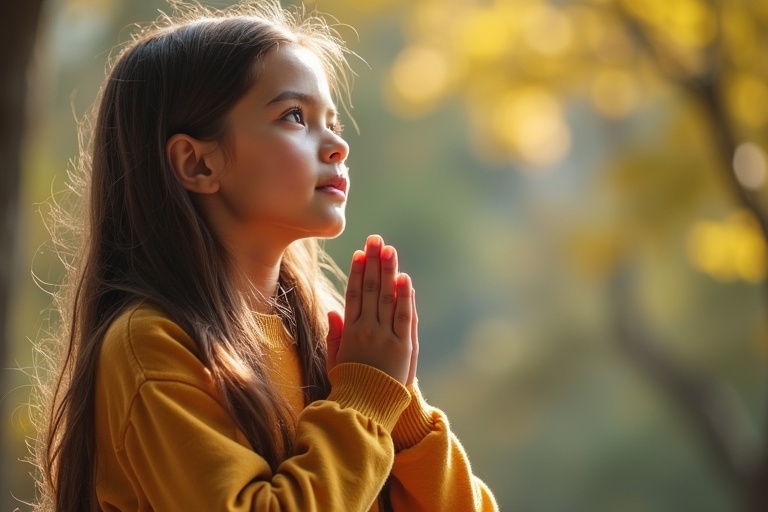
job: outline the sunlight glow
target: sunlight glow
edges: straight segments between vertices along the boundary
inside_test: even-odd
[[[759,145],[749,142],[740,144],[734,153],[733,164],[735,174],[739,182],[745,187],[754,190],[761,188],[765,182],[767,170],[766,153]]]
[[[573,40],[573,29],[570,18],[560,9],[547,4],[539,4],[532,7],[524,17],[524,35],[526,43],[534,50],[545,55],[558,55],[564,53]]]
[[[766,272],[766,247],[755,221],[749,213],[742,209],[730,214],[724,222],[708,221],[698,221],[690,231],[687,240],[688,256],[694,267],[717,279],[724,281],[733,281],[739,279],[754,283],[764,280]]]
[[[759,78],[751,74],[742,73],[735,76],[730,82],[728,89],[728,98],[731,109],[738,119],[753,128],[760,128],[768,124],[768,84]]]
[[[440,99],[446,88],[449,75],[449,64],[443,54],[431,48],[424,46],[410,46],[401,52],[393,65],[390,77],[396,100],[405,103],[400,110],[405,110],[409,107],[426,107]]]
[[[711,7],[701,0],[677,0],[673,2],[666,0],[624,0],[625,7],[636,16],[642,20],[658,28],[660,34],[666,39],[686,48],[693,49],[700,49],[709,44],[717,34],[717,21]]]
[[[714,13],[710,7],[700,0],[680,0],[668,3],[667,21],[670,38],[682,46],[697,48],[702,48],[711,43],[717,32],[717,23]]]
[[[485,60],[493,60],[504,54],[510,48],[511,32],[508,22],[509,18],[500,15],[494,9],[473,9],[465,15],[456,30],[455,42],[458,51],[470,59]]]
[[[635,79],[631,73],[618,69],[602,69],[596,73],[591,90],[591,99],[599,113],[608,118],[620,118],[628,116],[635,110],[640,100],[640,91]]]
[[[496,135],[503,144],[512,149],[522,158],[533,165],[544,166],[553,164],[563,159],[570,149],[571,137],[562,109],[556,97],[542,89],[528,87],[509,92],[500,101],[493,120]]]

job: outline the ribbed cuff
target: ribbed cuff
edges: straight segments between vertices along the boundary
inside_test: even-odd
[[[415,446],[433,430],[434,426],[434,420],[431,411],[431,407],[427,404],[420,391],[416,382],[413,385],[408,387],[411,397],[410,403],[398,420],[392,432],[393,441],[396,452]]]
[[[337,402],[343,407],[350,407],[379,423],[390,433],[393,429],[403,411],[408,405],[411,400],[409,390],[389,375],[369,365],[358,363],[342,363],[335,366],[328,374],[332,389],[327,399]]]

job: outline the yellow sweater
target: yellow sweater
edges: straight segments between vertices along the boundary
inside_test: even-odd
[[[103,511],[326,511],[352,512],[379,511],[378,495],[389,476],[389,494],[393,511],[497,511],[492,493],[471,472],[468,459],[441,412],[426,405],[415,385],[411,390],[371,366],[348,363],[339,365],[330,372],[331,390],[329,397],[304,407],[300,369],[293,341],[277,316],[261,315],[260,321],[271,338],[270,372],[295,412],[295,452],[273,473],[266,462],[254,451],[222,405],[210,373],[198,359],[192,339],[163,313],[146,305],[129,309],[114,321],[107,332],[101,349],[96,394],[97,472],[95,493]]]

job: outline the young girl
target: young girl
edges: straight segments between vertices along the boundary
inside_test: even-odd
[[[345,51],[337,35],[320,19],[285,12],[272,3],[211,11],[174,2],[183,11],[143,32],[119,56],[102,89],[88,155],[83,161],[88,215],[78,258],[71,267],[71,306],[65,310],[69,324],[60,377],[53,392],[42,458],[44,476],[40,508],[62,511],[237,511],[473,511],[497,509],[490,491],[472,473],[465,454],[441,412],[426,405],[415,383],[418,348],[415,296],[409,277],[399,272],[396,251],[374,235],[353,255],[344,304],[324,270],[335,269],[316,242],[342,233],[349,182],[345,162],[349,149],[342,137],[336,103],[347,90]]]

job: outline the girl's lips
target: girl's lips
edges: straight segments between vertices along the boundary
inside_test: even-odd
[[[316,187],[316,191],[326,194],[333,197],[337,200],[346,201],[346,192],[338,188],[330,186]]]
[[[320,184],[320,185],[316,187],[316,190],[328,192],[332,192],[339,193],[346,196],[346,192],[348,187],[348,182],[346,177],[342,175],[336,175]]]

